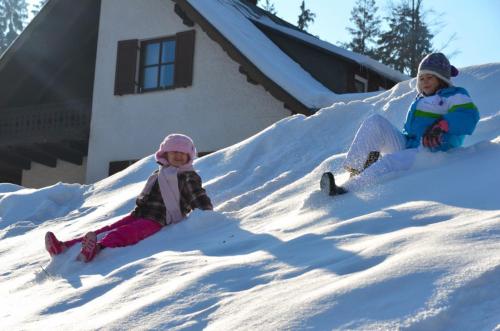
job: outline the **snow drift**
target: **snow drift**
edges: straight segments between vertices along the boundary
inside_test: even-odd
[[[456,84],[469,90],[481,113],[481,120],[474,135],[468,138],[464,147],[449,153],[422,153],[411,170],[396,174],[375,186],[332,199],[318,192],[318,181],[322,171],[333,170],[342,180],[341,164],[348,146],[362,120],[374,112],[380,113],[401,128],[408,107],[415,95],[414,80],[405,81],[386,92],[338,96],[338,102],[310,117],[297,115],[283,120],[241,143],[198,160],[195,164],[216,207],[214,212],[194,211],[185,222],[165,228],[157,234],[131,247],[105,250],[90,264],[74,261],[79,248],[74,247],[51,260],[43,247],[44,232],[51,230],[64,240],[114,221],[130,211],[145,180],[156,166],[150,155],[124,171],[93,185],[58,184],[38,190],[0,183],[0,275],[1,317],[3,329],[71,329],[254,330],[352,329],[357,330],[500,330],[500,201],[498,197],[500,153],[500,63],[462,68]]]

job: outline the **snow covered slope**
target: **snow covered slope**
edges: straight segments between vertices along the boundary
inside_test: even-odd
[[[480,109],[481,119],[475,134],[468,139],[464,148],[449,153],[421,154],[412,169],[369,188],[332,199],[320,194],[317,181],[324,170],[332,170],[345,179],[339,168],[345,152],[361,121],[373,112],[380,112],[400,128],[414,95],[414,80],[404,82],[383,93],[343,96],[344,100],[307,118],[299,115],[285,119],[243,142],[198,160],[195,164],[216,207],[214,212],[194,211],[185,222],[167,228],[134,246],[104,251],[90,264],[74,261],[79,249],[75,247],[51,260],[43,247],[44,232],[51,230],[64,240],[117,220],[131,210],[145,180],[155,167],[152,157],[145,158],[124,171],[93,185],[58,184],[38,190],[24,189],[14,185],[0,184],[0,309],[1,329],[55,329],[256,330],[352,329],[357,330],[500,330],[500,174],[498,166],[500,162],[500,67],[499,63],[463,68],[456,84],[467,88]]]

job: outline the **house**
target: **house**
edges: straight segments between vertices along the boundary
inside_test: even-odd
[[[136,160],[153,153],[165,135],[176,131],[193,137],[201,156],[243,140],[279,120],[293,114],[309,115],[335,101],[339,94],[387,89],[408,77],[367,57],[344,50],[299,30],[294,26],[255,6],[256,1],[238,0],[95,0],[91,1],[49,0],[38,15],[0,58],[0,182],[10,182],[29,187],[41,187],[58,181],[88,183],[97,181],[126,167]]]

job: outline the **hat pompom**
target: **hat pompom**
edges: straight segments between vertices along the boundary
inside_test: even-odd
[[[451,65],[451,77],[454,77],[458,76],[459,72],[459,71],[455,66]]]

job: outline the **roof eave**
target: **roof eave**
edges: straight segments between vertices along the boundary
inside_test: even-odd
[[[396,73],[388,75],[385,71],[376,68],[365,62],[359,61],[327,48],[322,47],[307,40],[281,30],[264,23],[258,20],[251,19],[252,23],[253,23],[261,29],[268,29],[274,32],[279,34],[284,37],[298,42],[307,46],[315,49],[321,52],[330,56],[334,56],[347,62],[357,65],[362,66],[382,76],[395,82],[401,82],[412,78],[408,76],[388,67],[388,69],[392,70]],[[305,32],[300,32],[315,38],[318,38]],[[367,55],[359,54],[357,55],[364,56],[370,58]],[[322,42],[328,43],[327,41],[319,40]],[[347,50],[345,51],[356,53],[352,51]]]
[[[35,31],[39,23],[45,19],[48,13],[55,4],[56,0],[48,0],[37,14],[28,24],[24,29],[12,42],[2,54],[0,54],[0,71],[10,60],[15,54],[18,49],[22,46],[25,41],[29,39],[31,34]]]
[[[209,37],[219,44],[230,57],[240,65],[240,72],[246,74],[249,80],[259,84],[275,98],[284,103],[285,108],[289,109],[294,114],[300,113],[308,116],[313,114],[318,109],[309,107],[305,105],[275,82],[264,73],[251,61],[229,40],[201,14],[186,0],[173,0],[184,12],[190,19],[201,27]]]

